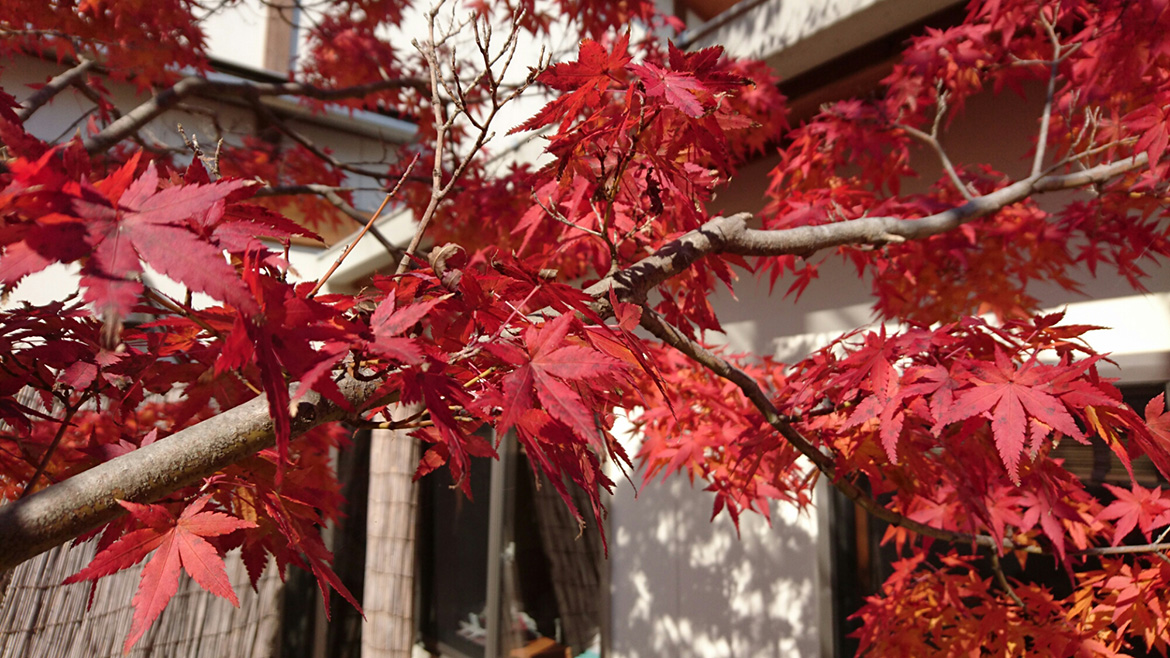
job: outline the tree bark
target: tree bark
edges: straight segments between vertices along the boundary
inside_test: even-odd
[[[118,500],[149,503],[274,444],[275,434],[266,398],[259,397],[214,417],[53,485],[26,498],[0,506],[0,535],[5,549],[0,552],[0,573],[45,551],[101,526],[125,513]],[[292,429],[293,437],[325,422],[340,420],[352,414],[311,391],[300,398]],[[377,390],[381,380],[366,382],[348,378],[339,383],[342,393],[354,408],[363,408]]]

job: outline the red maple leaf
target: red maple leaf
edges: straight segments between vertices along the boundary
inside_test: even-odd
[[[649,97],[660,97],[685,114],[696,119],[704,114],[704,109],[699,99],[701,95],[705,95],[707,90],[691,73],[669,71],[650,63],[643,65],[632,65],[629,69],[641,78]]]
[[[1029,363],[1018,368],[998,349],[994,362],[976,361],[965,377],[975,385],[960,392],[952,406],[944,412],[939,420],[940,424],[949,424],[990,411],[992,432],[997,449],[1013,481],[1019,485],[1019,463],[1025,447],[1026,434],[1030,429],[1033,446],[1053,429],[1080,440],[1082,435],[1063,403],[1052,394],[1051,382],[1055,375],[1051,368]]]
[[[550,416],[570,427],[576,435],[592,444],[598,441],[595,418],[578,393],[565,381],[579,381],[613,375],[626,367],[624,363],[604,353],[581,344],[564,344],[574,317],[567,313],[539,326],[529,327],[524,337],[528,354],[514,347],[501,345],[488,347],[495,355],[520,366],[504,377],[502,412],[497,430],[501,434],[507,432],[526,411],[534,407],[534,395]]]
[[[611,52],[602,45],[590,39],[582,40],[579,47],[578,61],[561,63],[551,66],[538,77],[538,81],[556,89],[568,92],[545,105],[540,112],[511,132],[536,129],[561,119],[563,129],[585,109],[599,105],[602,95],[621,74],[631,58],[628,52],[629,33],[618,39]]]
[[[248,314],[256,313],[257,306],[235,270],[223,259],[221,248],[202,239],[192,231],[188,219],[207,212],[216,204],[250,183],[241,180],[223,181],[205,185],[184,185],[159,189],[159,175],[152,162],[139,178],[123,187],[136,162],[135,158],[97,186],[83,190],[82,197],[74,200],[73,211],[87,222],[88,240],[93,247],[91,258],[83,269],[82,285],[87,289],[85,298],[101,309],[111,309],[121,315],[129,313],[143,285],[135,279],[142,273],[141,261],[190,288],[231,304]]]
[[[693,118],[701,117],[706,112],[701,101],[709,99],[716,93],[729,90],[737,85],[742,85],[744,81],[719,69],[718,64],[723,51],[722,47],[713,47],[690,53],[683,52],[670,42],[669,47],[669,71],[652,63],[629,66],[630,70],[642,79],[648,97],[662,98],[685,114]]]
[[[450,294],[407,306],[398,307],[395,295],[391,294],[376,308],[370,319],[370,328],[376,338],[368,344],[371,350],[385,357],[408,363],[416,363],[422,358],[422,353],[416,342],[411,338],[399,336],[421,320],[438,304],[451,296]]]
[[[239,602],[227,578],[222,558],[216,548],[204,538],[229,534],[235,530],[257,527],[253,523],[219,512],[203,511],[211,498],[205,496],[186,507],[177,519],[163,505],[147,505],[118,501],[134,517],[147,526],[127,533],[97,555],[89,566],[65,580],[64,584],[97,579],[136,564],[154,550],[154,555],[143,570],[139,587],[133,601],[135,610],[131,629],[123,650],[128,653],[162,611],[177,590],[180,566],[204,589],[229,601],[238,608]]]
[[[1145,410],[1146,422],[1152,434],[1163,446],[1170,447],[1170,413],[1165,413],[1165,393],[1161,393],[1147,403]]]
[[[1161,488],[1147,489],[1134,482],[1131,491],[1108,484],[1103,484],[1117,499],[1106,507],[1097,518],[1104,520],[1117,520],[1112,541],[1113,545],[1118,545],[1135,527],[1139,527],[1146,540],[1150,541],[1153,528],[1165,525],[1170,521],[1170,500],[1161,496]]]

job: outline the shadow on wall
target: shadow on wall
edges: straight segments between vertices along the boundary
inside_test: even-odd
[[[611,506],[611,655],[615,658],[648,658],[660,656],[695,658],[812,656],[818,654],[817,603],[817,525],[813,508],[799,514],[792,505],[773,505],[773,526],[754,513],[741,516],[739,537],[726,513],[711,522],[712,496],[680,476],[651,482],[637,496],[627,482],[620,485]]]

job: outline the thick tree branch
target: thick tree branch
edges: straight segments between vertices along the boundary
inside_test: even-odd
[[[400,78],[338,88],[324,88],[298,82],[276,83],[232,82],[210,80],[205,78],[189,77],[181,80],[171,87],[160,91],[150,100],[129,111],[96,134],[84,139],[83,146],[90,154],[102,152],[134,134],[145,125],[189,96],[196,94],[253,99],[276,96],[298,96],[326,101],[361,97],[374,93],[395,89],[425,89],[425,82],[415,78]]]
[[[792,445],[813,463],[816,468],[840,491],[874,517],[922,535],[952,542],[972,543],[995,548],[997,544],[992,537],[946,530],[920,523],[886,508],[867,494],[850,479],[838,475],[832,457],[820,451],[782,416],[754,378],[694,341],[688,338],[664,321],[648,307],[643,307],[640,326],[709,370],[737,386],[748,400],[760,411],[766,421]]]
[[[124,513],[117,500],[145,503],[156,500],[182,487],[190,485],[275,443],[273,420],[269,417],[267,400],[261,396],[191,427],[67,479],[21,500],[0,506],[0,537],[4,537],[4,550],[0,552],[0,573],[42,552],[102,526]],[[310,391],[300,399],[292,427],[294,437],[318,425],[346,418],[352,414]],[[364,382],[348,377],[338,385],[353,408],[362,409],[379,388],[380,380]]]
[[[780,230],[766,230],[744,229],[729,240],[725,249],[729,253],[758,256],[793,255],[807,256],[822,249],[846,245],[879,245],[913,239],[921,239],[952,230],[965,223],[990,214],[1039,193],[1073,189],[1101,183],[1147,165],[1148,155],[1143,154],[1069,174],[1029,177],[945,211],[917,219],[906,219],[891,217],[868,217],[837,223]]]
[[[83,58],[77,65],[56,76],[23,102],[20,110],[16,112],[17,118],[22,122],[26,121],[40,108],[50,101],[58,94],[66,88],[80,81],[97,64],[94,60]]]
[[[1101,183],[1146,166],[1149,158],[1145,152],[1136,156],[1067,174],[1053,174],[1027,178],[953,208],[923,218],[867,217],[835,223],[775,230],[749,229],[746,222],[752,216],[748,213],[717,217],[661,247],[653,254],[600,280],[586,291],[605,305],[605,292],[612,289],[620,300],[642,303],[651,289],[682,272],[706,255],[720,253],[754,256],[797,255],[807,257],[823,249],[847,245],[880,245],[914,239],[921,239],[946,232],[1036,194],[1078,188]]]

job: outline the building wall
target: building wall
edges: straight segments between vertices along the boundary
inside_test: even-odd
[[[644,485],[639,493],[622,481],[612,503],[611,526],[615,544],[611,554],[612,644],[614,658],[644,658],[648,656],[835,656],[831,642],[832,602],[827,593],[830,580],[827,490],[820,486],[814,497],[815,509],[799,514],[789,506],[774,506],[771,528],[759,517],[742,518],[740,538],[726,515],[708,522],[713,497],[680,477]],[[732,295],[721,289],[714,304],[725,331],[708,339],[729,344],[734,350],[771,355],[790,363],[852,329],[872,324],[870,284],[831,254],[799,301],[782,298],[789,283],[781,279],[770,296],[767,281],[743,272]],[[1170,272],[1148,261],[1150,293],[1137,293],[1108,269],[1094,279],[1087,270],[1076,273],[1085,294],[1070,293],[1045,284],[1035,288],[1045,310],[1065,310],[1067,324],[1107,325],[1112,328],[1090,333],[1088,340],[1096,350],[1112,353],[1122,368],[1101,364],[1102,373],[1128,383],[1170,380]],[[791,76],[826,60],[794,46],[792,62],[784,61],[788,53],[770,49],[802,24],[810,35],[843,51],[860,44],[857,29],[891,29],[875,17],[908,10],[927,11],[949,3],[857,2],[816,3],[760,3],[743,21],[708,38],[732,46],[732,50],[764,57]],[[943,140],[955,163],[988,163],[1013,175],[1026,175],[1031,160],[1024,158],[1036,129],[1043,95],[1037,86],[1023,99],[1013,95],[974,98]],[[720,198],[721,212],[758,211],[774,158],[764,158],[744,168]],[[939,170],[932,153],[920,149],[912,163],[923,175],[905,187],[908,192],[919,191],[937,179]],[[1041,196],[1041,204],[1062,204],[1070,194]],[[793,12],[807,12],[808,21],[792,26]],[[857,16],[879,22],[860,27]]]

